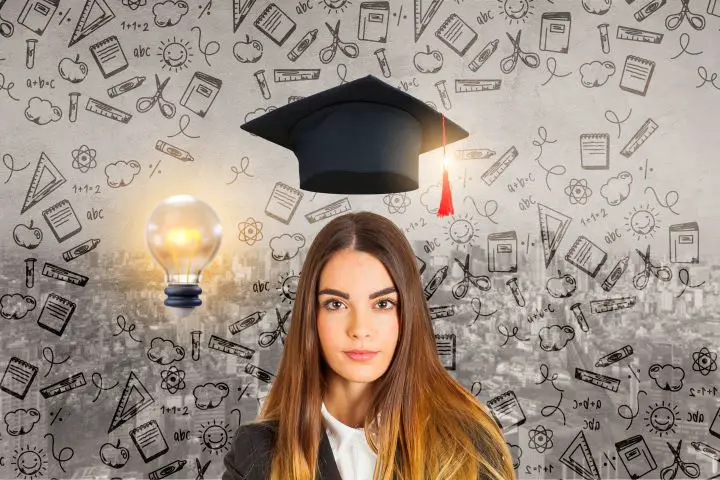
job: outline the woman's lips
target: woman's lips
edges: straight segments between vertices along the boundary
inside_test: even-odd
[[[368,361],[375,357],[375,355],[379,352],[366,352],[362,353],[356,352],[344,352],[349,358],[355,361]]]

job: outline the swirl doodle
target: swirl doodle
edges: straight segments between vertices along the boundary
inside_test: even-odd
[[[466,196],[464,200],[468,200],[468,199],[472,202],[475,209],[478,214],[479,215],[486,218],[494,224],[498,223],[492,218],[498,210],[498,203],[494,200],[489,200],[484,203],[483,208],[485,213],[481,213],[476,204],[474,199],[470,196]]]
[[[521,338],[517,336],[518,330],[519,330],[517,326],[512,327],[510,332],[504,324],[500,324],[497,328],[498,332],[505,337],[505,341],[500,345],[503,346],[508,342],[510,338],[514,337],[519,341],[528,341],[530,338]]]
[[[705,284],[705,281],[695,285],[690,285],[690,274],[687,268],[681,268],[678,273],[679,279],[683,286],[681,291],[675,298],[681,297],[685,292],[687,288],[696,288],[700,287]]]
[[[708,72],[704,66],[698,66],[698,74],[703,81],[701,84],[696,86],[696,88],[700,88],[707,83],[711,83],[712,86],[719,90],[720,90],[720,86],[716,85],[715,81],[718,77],[718,73],[714,73],[708,78]]]
[[[50,435],[51,441],[51,451],[53,456],[55,460],[57,460],[63,472],[67,472],[64,468],[63,464],[73,458],[74,454],[74,450],[69,447],[63,447],[58,454],[55,453],[54,444],[54,435],[51,433],[45,433],[44,438]],[[64,457],[63,452],[66,452]]]
[[[343,63],[339,63],[336,68],[336,72],[341,82],[340,85],[347,83],[346,76],[347,78],[347,66]]]
[[[551,189],[549,182],[549,175],[555,175],[560,176],[565,174],[567,169],[564,165],[557,164],[549,168],[549,169],[544,166],[540,160],[543,153],[543,145],[546,143],[554,143],[558,140],[548,140],[546,128],[541,125],[538,129],[538,135],[541,140],[533,140],[532,144],[540,149],[540,151],[536,158],[534,159],[542,169],[546,172],[545,182],[549,192]]]
[[[540,365],[540,372],[542,376],[542,380],[539,382],[535,382],[538,386],[549,380],[553,388],[560,392],[560,398],[557,405],[546,405],[541,410],[541,414],[547,418],[558,410],[563,419],[563,425],[566,425],[566,416],[560,406],[562,402],[564,390],[559,388],[555,385],[555,380],[559,379],[557,372],[549,376],[549,367],[544,363]],[[548,413],[544,412],[548,411]]]
[[[480,316],[484,317],[488,317],[493,315],[497,313],[497,309],[490,313],[482,313],[482,303],[481,299],[477,297],[473,297],[471,301],[471,306],[472,310],[476,313],[476,316],[472,323],[468,326],[474,325]]]
[[[118,385],[118,382],[111,386],[106,388],[103,385],[103,380],[101,374],[97,372],[94,372],[91,377],[93,383],[98,389],[97,393],[92,402],[96,402],[99,397],[101,392],[104,391],[110,390],[114,388]]]
[[[202,33],[200,27],[196,26],[190,28],[193,32],[196,28],[198,32],[198,49],[204,56],[204,58],[208,66],[212,66],[208,60],[208,57],[217,54],[220,50],[220,44],[216,41],[209,41],[203,48],[201,41],[201,37]],[[214,50],[210,52],[211,45],[213,45]]]
[[[13,172],[18,172],[23,170],[29,166],[30,162],[21,168],[17,169],[14,168],[14,159],[12,155],[5,153],[2,159],[4,165],[10,172],[10,174],[4,183],[8,183],[8,182],[12,176]]]
[[[651,185],[645,188],[644,192],[647,193],[648,189],[652,191],[659,205],[669,210],[676,215],[680,215],[672,208],[679,202],[679,193],[675,190],[671,190],[667,192],[664,198],[665,203],[662,202],[654,188]]]
[[[11,92],[12,88],[15,86],[14,82],[8,82],[7,87],[5,84],[5,79],[6,81],[4,74],[0,73],[0,91],[5,90],[8,96],[12,99],[16,101],[19,101],[19,99],[13,96]]]
[[[605,111],[605,117],[609,122],[617,125],[618,129],[618,139],[621,135],[621,127],[624,122],[628,120],[632,112],[632,107],[624,119],[620,120],[615,112],[609,109]]]
[[[679,41],[681,49],[682,50],[670,59],[676,59],[684,53],[691,55],[698,55],[703,53],[703,51],[695,52],[691,52],[686,49],[689,45],[690,38],[689,34],[683,32],[680,37]]]
[[[620,417],[631,421],[629,423],[626,427],[626,430],[629,430],[632,425],[634,418],[638,416],[639,412],[639,395],[642,393],[647,395],[647,392],[643,390],[639,390],[636,395],[637,406],[637,410],[633,411],[629,405],[624,404],[619,406],[617,410]]]
[[[232,181],[225,183],[229,185],[235,182],[240,174],[241,173],[246,174],[244,175],[251,177],[255,176],[246,172],[247,168],[249,164],[249,159],[247,156],[243,156],[241,160],[241,168],[239,171],[234,165],[230,167],[231,171],[236,174]]]
[[[132,334],[136,327],[135,323],[131,324],[126,329],[127,321],[124,315],[121,314],[116,317],[116,324],[120,327],[120,331],[117,334],[113,333],[113,337],[121,334],[126,331],[130,337],[137,343],[142,343],[142,340],[135,338]]]
[[[557,77],[561,78],[566,77],[572,74],[572,71],[562,75],[556,74],[557,63],[554,57],[549,57],[546,61],[546,66],[550,74],[550,76],[545,82],[540,85],[544,86],[552,80],[552,78]]]
[[[45,373],[44,377],[48,376],[54,365],[60,365],[68,361],[70,357],[70,355],[65,359],[59,362],[54,362],[54,352],[51,347],[44,347],[42,351],[43,358],[49,363],[49,367],[47,372]]]
[[[190,121],[190,116],[187,114],[182,114],[179,120],[179,131],[173,135],[169,135],[166,137],[170,138],[174,137],[182,133],[185,136],[189,138],[199,138],[199,136],[190,135],[185,131],[189,125]]]

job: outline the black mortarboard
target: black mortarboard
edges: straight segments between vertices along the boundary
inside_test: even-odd
[[[420,100],[373,76],[369,75],[294,101],[241,125],[242,129],[293,151],[297,157],[301,189],[314,192],[348,194],[378,194],[410,191],[418,188],[419,155],[449,143],[465,138],[469,133]],[[443,140],[443,120],[446,132]]]

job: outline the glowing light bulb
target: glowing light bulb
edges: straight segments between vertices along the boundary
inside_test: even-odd
[[[191,312],[193,308],[202,304],[199,295],[202,291],[199,285],[202,271],[212,260],[220,247],[222,236],[222,227],[215,211],[206,203],[190,195],[176,195],[167,198],[157,205],[147,220],[145,233],[148,247],[153,257],[165,271],[166,292],[167,296],[164,302],[165,306],[182,309],[181,314],[185,315]]]

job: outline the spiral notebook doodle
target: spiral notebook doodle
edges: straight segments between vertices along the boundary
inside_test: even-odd
[[[456,338],[455,334],[436,334],[435,339],[437,351],[442,365],[449,370],[455,370],[456,364]]]
[[[38,367],[28,363],[17,357],[12,357],[9,361],[1,381],[0,382],[0,390],[1,390],[21,400],[24,399],[38,371]]]
[[[66,240],[81,231],[82,227],[77,216],[68,200],[62,200],[43,211],[42,214],[52,231],[58,242],[62,242]]]
[[[581,165],[582,169],[609,169],[609,159],[610,141],[609,134],[605,133],[591,133],[589,134],[580,134],[580,141]]]
[[[566,256],[566,260],[587,274],[594,278],[597,274],[607,258],[606,252],[585,237],[581,235],[576,240],[570,249]]]
[[[507,430],[516,426],[522,425],[526,421],[526,417],[516,396],[513,391],[508,391],[489,400],[487,404],[496,420],[496,422],[503,430]]]
[[[626,91],[645,96],[655,67],[655,62],[628,54],[625,62],[619,87]]]
[[[452,13],[444,22],[435,33],[436,37],[440,39],[445,44],[459,55],[464,56],[466,52],[470,49],[477,39],[478,35],[470,26],[456,14]]]
[[[269,216],[287,225],[292,218],[303,196],[301,191],[281,182],[277,182],[274,187],[265,209],[265,213]]]
[[[169,448],[156,420],[152,420],[134,429],[130,430],[129,434],[141,455],[145,463],[149,462],[169,451]]]
[[[65,329],[76,308],[76,304],[73,302],[54,293],[50,293],[46,300],[37,322],[39,326],[61,337]]]
[[[282,46],[289,36],[293,33],[296,28],[296,23],[281,9],[275,3],[269,3],[253,24],[275,43],[279,46]]]
[[[108,37],[101,41],[90,46],[90,51],[99,68],[104,78],[108,78],[124,70],[128,67],[128,62],[117,37],[113,35]]]

